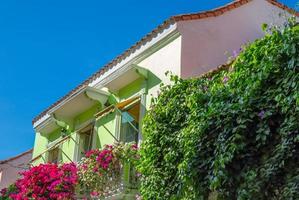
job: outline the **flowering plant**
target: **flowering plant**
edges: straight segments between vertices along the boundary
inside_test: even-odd
[[[13,199],[11,197],[12,195],[17,193],[18,191],[18,189],[15,184],[13,184],[9,186],[6,188],[2,188],[4,189],[0,190],[0,200],[9,200]]]
[[[33,199],[46,200],[50,199],[55,200],[67,200],[74,199],[75,190],[75,186],[77,182],[77,169],[74,163],[70,163],[68,164],[64,164],[60,166],[56,164],[42,164],[38,166],[33,167],[28,170],[21,173],[21,179],[17,180],[16,185],[18,192],[10,195],[11,198],[15,200],[26,200]]]
[[[139,159],[138,148],[136,144],[131,144],[117,143],[113,145],[107,145],[101,150],[95,149],[86,153],[86,157],[82,159],[78,166],[73,163],[69,163],[60,165],[54,164],[42,164],[33,167],[21,173],[21,178],[17,180],[15,184],[6,189],[1,190],[0,195],[0,200],[27,200],[31,199],[46,200],[70,200],[75,199],[75,193],[94,198],[100,198],[112,195],[121,191],[122,187],[122,176],[124,165],[130,165],[130,184],[135,184],[137,179],[135,175],[137,173],[131,173],[132,169],[134,171]]]
[[[130,144],[116,143],[113,145],[107,145],[101,150],[92,150],[86,153],[86,157],[82,159],[78,166],[78,172],[79,182],[78,189],[79,193],[84,194],[88,194],[92,197],[98,197],[96,198],[106,197],[118,192],[122,189],[122,169],[125,162],[135,162],[138,158],[138,149],[136,144]]]

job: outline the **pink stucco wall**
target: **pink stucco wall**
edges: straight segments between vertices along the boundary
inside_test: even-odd
[[[13,158],[11,158],[5,161],[0,161],[0,190],[6,187],[15,182],[18,177],[19,172],[22,171],[28,167],[28,164],[32,157],[32,151],[29,151],[22,154]]]
[[[252,41],[263,36],[263,32],[261,30],[261,26],[263,23],[272,24],[280,24],[286,20],[286,16],[279,17],[279,13],[284,13],[286,12],[264,0],[253,0],[245,5],[225,13],[219,16],[196,20],[178,22],[178,29],[182,36],[181,75],[183,78],[194,77],[213,69],[227,61],[227,53],[225,52],[231,53],[235,50],[239,50],[242,45],[250,41]]]

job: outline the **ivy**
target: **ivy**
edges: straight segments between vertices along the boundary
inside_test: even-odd
[[[145,117],[143,125],[143,132],[145,136],[141,149],[141,163],[139,167],[143,177],[141,188],[141,193],[144,199],[148,200],[155,199],[184,199],[188,200],[211,199],[282,199],[299,199],[299,54],[299,25],[292,20],[282,29],[274,28],[262,38],[244,47],[242,51],[231,64],[224,66],[213,72],[196,79],[181,80],[173,75],[174,84],[170,86],[162,86],[160,96],[153,100],[154,105]],[[264,25],[264,29],[269,28]]]

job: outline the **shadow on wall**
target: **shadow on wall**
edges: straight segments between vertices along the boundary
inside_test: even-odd
[[[152,72],[148,70],[148,89],[150,89],[158,85],[163,81],[154,74]]]

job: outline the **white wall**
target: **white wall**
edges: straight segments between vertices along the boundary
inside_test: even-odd
[[[139,63],[137,64],[140,66],[147,69],[152,73],[165,84],[169,84],[170,83],[169,79],[170,78],[165,76],[165,72],[170,71],[174,74],[176,75],[180,75],[181,73],[181,44],[182,40],[181,36],[178,36],[178,37],[165,46],[160,49],[149,56]],[[151,95],[156,97],[159,89],[159,85],[154,86],[156,87],[149,88],[148,94],[150,94],[146,96],[148,97],[146,101],[150,103]],[[149,80],[150,83],[153,80]],[[147,106],[149,105],[147,102]]]
[[[263,0],[253,0],[253,1],[233,10],[227,12],[219,16],[196,20],[178,22],[178,29],[182,36],[182,65],[181,74],[183,78],[185,78],[197,76],[217,67],[227,61],[227,57],[226,52],[232,53],[235,50],[239,50],[242,45],[250,41],[252,41],[263,36],[263,33],[260,26],[264,23],[270,24],[272,23],[277,24],[281,24],[282,21],[285,21],[286,17],[279,17],[279,13],[286,13],[283,10]]]

